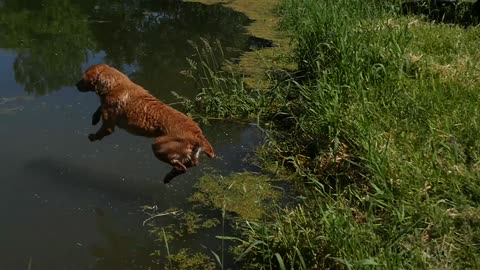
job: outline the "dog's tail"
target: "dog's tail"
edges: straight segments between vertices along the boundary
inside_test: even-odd
[[[202,150],[209,158],[213,158],[215,156],[214,151],[212,147],[205,137],[202,134],[200,137],[200,143]]]

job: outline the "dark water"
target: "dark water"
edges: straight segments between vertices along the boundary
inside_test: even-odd
[[[192,83],[178,73],[188,67],[185,59],[194,53],[187,40],[198,41],[200,37],[221,41],[228,57],[233,58],[249,46],[243,27],[249,22],[245,16],[223,7],[163,0],[142,1],[138,0],[0,0],[0,214],[0,269],[41,269],[163,269],[162,263],[153,263],[149,254],[155,246],[141,222],[147,217],[140,210],[141,205],[156,205],[161,209],[186,207],[194,184],[208,167],[228,173],[245,169],[243,159],[261,137],[254,126],[217,123],[202,128],[221,158],[212,160],[203,157],[200,166],[177,178],[167,187],[161,180],[170,167],[156,160],[150,150],[150,140],[130,135],[120,130],[100,142],[90,143],[86,136],[98,127],[90,127],[90,116],[98,105],[98,98],[93,93],[78,93],[73,86],[87,66],[105,62],[125,72],[136,82],[142,85],[166,102],[173,102],[172,90],[187,96],[193,96],[196,90]],[[188,247],[198,242],[216,251],[218,243],[210,241],[214,236],[193,240],[179,246]]]

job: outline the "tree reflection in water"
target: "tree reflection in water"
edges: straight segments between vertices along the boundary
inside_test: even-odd
[[[17,83],[23,85],[26,92],[41,95],[72,85],[81,77],[83,65],[98,53],[104,53],[105,57],[102,61],[128,72],[135,81],[154,92],[160,88],[165,91],[174,90],[187,95],[191,88],[179,72],[188,66],[185,59],[194,52],[187,40],[199,41],[200,36],[209,40],[218,39],[227,48],[245,49],[248,45],[243,26],[250,22],[246,16],[219,5],[207,6],[196,3],[184,3],[180,1],[110,0],[0,0],[0,47],[16,51],[17,56],[13,66]],[[238,50],[226,50],[227,57],[233,57],[239,54]]]
[[[174,90],[185,95],[194,88],[184,83],[185,78],[178,73],[187,67],[186,57],[190,56],[195,52],[187,40],[199,41],[200,36],[209,40],[219,39],[225,48],[246,49],[248,39],[242,26],[248,23],[248,18],[221,6],[207,6],[200,4],[177,1],[158,0],[0,0],[0,50],[13,52],[15,59],[11,67],[16,81],[26,92],[37,95],[44,95],[75,84],[80,78],[86,64],[92,64],[97,61],[105,62],[127,72],[133,80],[160,96],[160,91]],[[95,261],[90,267],[94,269],[145,269],[156,264],[148,254],[151,250],[148,241],[136,235],[127,229],[115,223],[116,218],[108,213],[97,217],[97,230],[103,241],[90,245],[88,251]],[[62,179],[77,178],[84,182],[89,177],[76,170],[68,176],[62,175]],[[227,58],[240,54],[238,50],[225,50]],[[84,263],[67,259],[58,263]],[[51,248],[52,252],[58,251],[62,248]],[[23,255],[13,254],[14,259]],[[6,88],[11,85],[0,85]],[[233,153],[238,151],[227,151]]]

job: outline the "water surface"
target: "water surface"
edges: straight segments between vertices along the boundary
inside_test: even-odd
[[[204,157],[200,166],[173,180],[171,185],[164,185],[161,180],[170,167],[156,160],[151,152],[149,139],[134,136],[120,130],[100,142],[90,143],[86,136],[99,127],[90,127],[90,116],[98,105],[98,98],[92,93],[79,93],[73,86],[90,64],[107,63],[125,72],[128,76],[166,102],[174,102],[171,90],[192,97],[197,91],[192,83],[179,73],[187,67],[186,57],[190,57],[194,52],[188,40],[198,41],[202,37],[208,40],[221,40],[228,58],[234,58],[249,46],[243,27],[249,21],[244,15],[222,7],[176,1],[104,0],[0,0],[0,169],[1,173],[0,204],[0,269],[27,269],[30,262],[32,269],[162,269],[162,262],[154,262],[149,254],[155,246],[141,222],[146,218],[139,208],[143,205],[156,205],[161,209],[186,207],[194,184],[208,167],[225,172],[242,171],[246,166],[243,160],[261,136],[254,126],[217,123],[202,128],[220,157],[211,161]],[[192,239],[192,243],[176,245],[189,247],[199,243],[215,250],[219,244],[208,239]]]

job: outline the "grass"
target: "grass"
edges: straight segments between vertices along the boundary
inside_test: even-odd
[[[285,97],[282,93],[265,95],[265,91],[260,89],[246,89],[244,82],[244,77],[237,74],[232,68],[232,63],[225,60],[222,48],[220,43],[211,44],[204,40],[199,44],[192,44],[196,51],[196,58],[187,59],[189,64],[189,69],[184,71],[184,75],[194,80],[199,91],[194,101],[174,93],[185,110],[191,112],[206,116],[205,119],[258,119],[265,114],[276,113],[272,108],[282,102],[277,99],[284,99]]]
[[[270,80],[266,79],[268,73],[273,70],[286,69],[292,69],[291,61],[283,57],[290,48],[289,42],[288,38],[279,31],[277,26],[280,19],[276,14],[275,10],[280,0],[263,0],[259,1],[253,0],[238,0],[234,1],[224,0],[190,0],[206,4],[220,4],[245,14],[251,21],[246,28],[247,33],[253,36],[273,41],[274,47],[266,47],[255,50],[244,52],[235,65],[231,66],[236,71],[244,74],[243,83],[250,87],[261,88],[266,88],[270,85]]]
[[[242,222],[242,236],[235,251],[248,269],[354,269],[363,268],[388,269],[480,269],[480,198],[479,123],[480,27],[434,23],[421,16],[399,16],[397,2],[369,0],[283,0],[280,8],[283,29],[290,37],[295,48],[291,56],[299,68],[300,76],[275,82],[271,90],[244,89],[241,77],[234,74],[213,72],[205,58],[197,63],[205,64],[196,76],[204,81],[213,80],[203,85],[198,98],[188,103],[191,108],[212,117],[254,119],[269,129],[270,140],[260,151],[266,168],[274,168],[293,177],[301,189],[303,201],[299,205],[273,208],[266,219]]]

